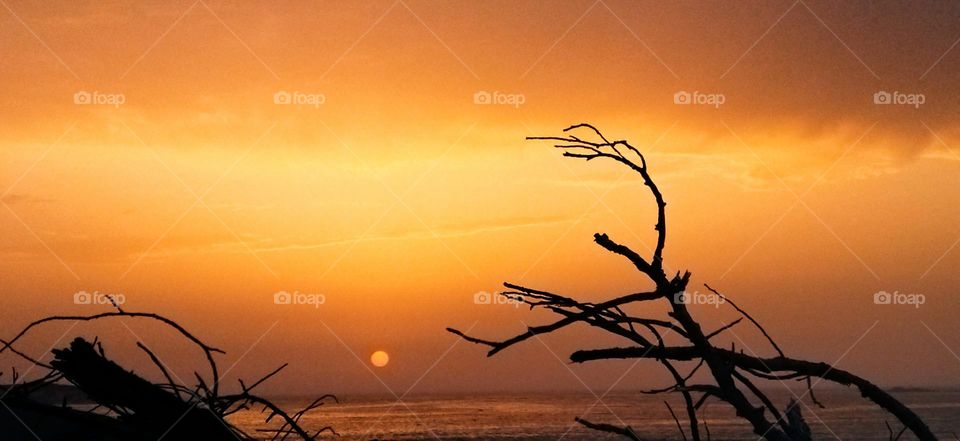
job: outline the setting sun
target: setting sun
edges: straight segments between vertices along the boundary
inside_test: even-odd
[[[377,367],[385,367],[389,362],[389,356],[386,352],[382,351],[376,351],[371,355],[370,360],[373,365]]]

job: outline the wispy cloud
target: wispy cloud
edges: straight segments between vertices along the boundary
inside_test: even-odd
[[[437,238],[452,238],[473,236],[482,234],[495,233],[527,228],[538,228],[569,224],[575,222],[573,215],[566,217],[518,218],[505,219],[454,226],[444,226],[433,228],[432,232],[425,229],[411,229],[400,231],[368,235],[364,237],[348,237],[308,242],[278,243],[279,241],[262,237],[250,236],[248,244],[256,253],[276,253],[314,250],[362,243],[384,241],[433,240]],[[200,246],[158,248],[148,257],[166,257],[184,254],[233,252],[242,253],[248,250],[235,241],[225,239]]]
[[[54,202],[56,200],[31,194],[15,193],[11,193],[2,197],[1,201],[6,204],[11,206],[18,205],[29,205],[46,204]]]

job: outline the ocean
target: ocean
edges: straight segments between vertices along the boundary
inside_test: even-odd
[[[594,395],[583,393],[422,396],[406,398],[400,403],[391,397],[340,397],[341,404],[328,403],[301,420],[305,428],[315,429],[330,425],[340,434],[339,440],[431,440],[454,441],[458,440],[569,441],[623,439],[616,436],[587,429],[574,422],[574,416],[585,416],[593,422],[631,426],[643,440],[683,440],[663,401],[667,398],[681,419],[685,411],[675,396],[619,392],[605,395],[599,403]],[[851,390],[816,390],[817,399],[827,407],[820,408],[804,397],[803,415],[814,432],[814,440],[891,440],[885,421],[897,432],[901,427],[889,415]],[[960,434],[960,390],[897,390],[893,393],[922,417],[941,440],[957,441]],[[736,417],[728,406],[715,402],[701,410],[701,419],[705,420],[713,441],[758,439],[744,422]],[[272,427],[263,423],[264,414],[250,409],[233,415],[231,421],[249,432]],[[793,395],[788,390],[768,392],[773,401],[782,409]],[[290,411],[308,404],[309,399],[277,399],[277,403]],[[906,432],[900,440],[916,439]]]

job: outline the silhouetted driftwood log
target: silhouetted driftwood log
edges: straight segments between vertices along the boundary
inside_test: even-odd
[[[91,343],[81,338],[76,338],[67,349],[54,349],[55,358],[50,365],[63,374],[64,378],[82,390],[95,402],[122,415],[122,420],[139,431],[170,439],[185,439],[189,437],[210,440],[228,440],[234,438],[233,432],[216,415],[205,408],[180,399],[172,392],[159,387],[135,374],[124,369],[97,352]]]
[[[689,311],[685,294],[691,274],[687,272],[667,276],[663,266],[663,254],[666,242],[666,204],[662,194],[649,174],[646,159],[639,150],[624,140],[610,140],[590,124],[577,124],[564,130],[566,136],[532,137],[527,139],[552,141],[568,157],[590,160],[604,158],[617,162],[638,173],[657,205],[657,244],[649,259],[604,234],[595,234],[594,241],[605,250],[623,257],[653,283],[653,290],[628,294],[598,303],[584,302],[546,291],[505,283],[507,290],[498,294],[536,308],[543,308],[560,316],[558,320],[547,324],[529,327],[523,332],[505,340],[487,340],[469,336],[453,328],[447,330],[469,341],[490,347],[488,357],[538,335],[557,331],[577,323],[586,324],[625,338],[632,346],[575,351],[570,357],[573,362],[626,358],[650,359],[660,363],[674,380],[674,385],[647,393],[679,393],[684,400],[690,434],[694,441],[701,440],[698,412],[708,399],[715,398],[732,406],[739,417],[747,421],[758,436],[773,441],[808,441],[811,437],[809,428],[802,418],[799,403],[792,401],[782,414],[762,390],[753,383],[757,380],[797,380],[806,382],[811,400],[818,405],[810,378],[818,378],[842,385],[856,387],[862,395],[891,414],[922,441],[937,440],[929,428],[913,411],[877,386],[862,378],[827,364],[788,358],[759,322],[730,300],[706,284],[708,290],[725,300],[756,327],[769,342],[777,356],[768,359],[716,346],[711,339],[740,323],[742,319],[707,333]],[[625,306],[650,301],[667,301],[671,309],[666,319],[638,317],[623,312]],[[592,422],[577,418],[577,422],[587,427],[638,439],[632,428]],[[689,342],[684,346],[668,346],[663,339],[667,333],[674,333]],[[694,383],[690,380],[705,365],[713,381],[709,383]],[[688,374],[680,374],[676,362],[699,362]],[[585,132],[591,139],[578,135]]]
[[[201,439],[211,441],[251,441],[255,438],[231,424],[226,417],[242,410],[261,408],[268,423],[276,420],[275,428],[266,430],[273,440],[299,439],[313,441],[323,432],[337,433],[329,426],[310,432],[299,424],[303,416],[321,406],[329,399],[336,401],[333,395],[324,395],[300,410],[290,414],[269,400],[255,394],[253,390],[288,366],[283,365],[248,386],[240,379],[238,394],[221,394],[219,385],[220,375],[214,355],[223,351],[206,344],[173,320],[154,313],[126,312],[114,303],[116,311],[86,316],[51,316],[30,323],[9,341],[0,340],[0,353],[10,351],[47,372],[41,379],[25,382],[20,381],[15,370],[11,384],[0,388],[0,425],[0,431],[26,432],[14,439],[34,439],[41,432],[45,441],[64,439],[109,441],[114,440]],[[119,317],[149,319],[171,327],[200,349],[210,368],[210,377],[206,381],[201,375],[194,373],[197,384],[190,386],[176,382],[158,357],[140,341],[137,345],[161,372],[166,382],[153,383],[108,359],[100,342],[75,338],[67,349],[54,349],[54,360],[48,364],[33,359],[12,346],[32,330],[46,323],[65,321],[92,321]],[[96,407],[90,411],[66,405],[55,407],[39,402],[35,397],[36,392],[62,381],[67,381],[81,391]]]

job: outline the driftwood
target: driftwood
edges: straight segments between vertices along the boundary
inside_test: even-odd
[[[314,440],[324,432],[337,433],[330,427],[309,431],[300,425],[301,417],[337,397],[330,395],[322,396],[304,408],[291,414],[267,399],[255,394],[253,390],[285,368],[286,363],[248,386],[239,380],[239,393],[225,394],[220,392],[220,373],[214,356],[222,351],[203,342],[173,320],[153,313],[126,312],[114,304],[116,311],[86,316],[56,316],[44,318],[31,323],[9,341],[0,340],[0,353],[10,351],[47,372],[41,379],[25,382],[20,381],[15,371],[10,385],[0,387],[0,433],[10,434],[8,439],[79,440],[124,441],[198,439],[213,441],[245,441],[257,439],[229,423],[227,416],[242,410],[258,408],[267,413],[266,422],[275,422],[275,428],[266,430],[273,440],[299,439]],[[171,327],[201,350],[210,368],[210,376],[207,380],[195,372],[197,384],[190,386],[176,382],[154,353],[142,343],[137,343],[163,375],[165,382],[153,383],[107,358],[100,342],[76,337],[67,348],[53,350],[54,359],[48,364],[33,359],[14,348],[14,344],[33,329],[47,323],[62,321],[92,321],[118,317],[150,319]],[[54,387],[66,381],[84,394],[92,409],[70,405],[53,406],[38,399],[41,391]]]
[[[624,338],[630,346],[581,350],[570,355],[571,361],[579,363],[620,358],[637,358],[655,360],[674,378],[674,385],[648,393],[679,393],[684,400],[689,433],[693,441],[701,441],[701,427],[698,412],[709,398],[717,399],[733,407],[737,416],[747,421],[757,436],[772,441],[809,441],[811,431],[801,416],[799,403],[791,401],[783,414],[754,382],[759,380],[806,381],[809,398],[817,405],[811,377],[857,388],[861,395],[886,410],[921,441],[937,440],[926,424],[910,409],[891,395],[865,379],[827,364],[789,358],[760,324],[732,301],[709,286],[704,285],[711,293],[732,306],[764,335],[777,355],[765,358],[718,346],[713,342],[716,337],[741,322],[743,318],[712,332],[705,331],[688,309],[686,291],[691,275],[689,271],[668,276],[663,267],[663,254],[666,242],[666,203],[659,189],[649,174],[646,159],[639,150],[624,140],[610,140],[590,124],[577,124],[564,130],[566,136],[532,137],[527,139],[552,141],[568,157],[590,160],[601,158],[618,162],[638,174],[657,204],[657,244],[650,257],[645,257],[604,234],[596,234],[593,239],[601,248],[624,258],[653,283],[653,290],[622,295],[600,303],[585,302],[546,291],[505,283],[507,290],[498,294],[534,308],[543,308],[561,317],[552,323],[528,327],[525,331],[505,340],[486,340],[467,335],[453,328],[447,330],[470,342],[488,346],[490,356],[538,335],[554,332],[573,324],[585,324]],[[664,319],[632,316],[623,310],[628,305],[664,300],[671,308]],[[577,422],[589,428],[617,434],[638,440],[632,428],[590,422],[577,417]],[[688,341],[688,345],[668,346],[663,337],[670,332]],[[694,383],[690,380],[705,365],[713,382]],[[680,374],[679,362],[698,362],[688,374]],[[673,410],[669,408],[685,440],[687,436]],[[710,430],[703,424],[708,438]],[[584,131],[589,137],[579,137]]]
[[[67,349],[54,350],[55,358],[51,365],[64,375],[65,379],[87,393],[90,399],[122,416],[123,421],[142,432],[178,439],[194,436],[200,439],[225,440],[233,438],[232,431],[214,413],[179,398],[172,392],[164,389],[126,370],[95,351],[94,345],[81,338],[76,338]]]

